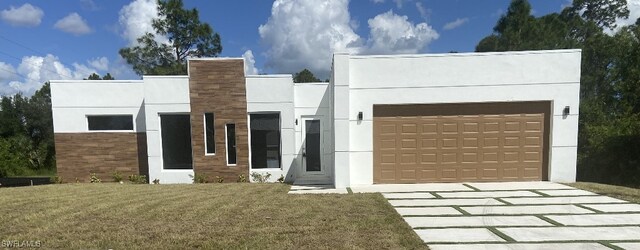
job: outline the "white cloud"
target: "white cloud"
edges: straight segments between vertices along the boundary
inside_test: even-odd
[[[99,57],[87,61],[89,65],[93,67],[98,70],[105,71],[107,71],[109,68],[109,62],[108,58],[104,57]]]
[[[397,8],[400,9],[403,7],[404,2],[412,1],[410,0],[393,0],[393,1],[396,5]]]
[[[16,71],[14,67],[10,64],[2,62],[0,62],[0,82],[7,82],[18,79],[17,78]]]
[[[413,24],[409,21],[407,16],[401,16],[397,15],[390,10],[367,21],[371,30],[370,33],[368,53],[379,53],[383,54],[402,53],[418,53],[424,49],[432,41],[438,38],[439,34],[430,26],[426,23]]]
[[[373,2],[377,4],[379,3],[383,3],[386,1],[384,0],[370,0]]]
[[[92,30],[84,19],[77,13],[74,12],[61,19],[57,21],[54,25],[55,28],[67,33],[75,35],[82,35],[87,34],[92,32]]]
[[[62,79],[81,79],[87,76],[93,72],[97,72],[96,70],[88,66],[82,64],[74,63],[72,68],[68,67],[61,63],[58,57],[49,54],[43,57],[39,56],[26,56],[22,58],[21,62],[15,70],[16,74],[14,78],[8,79],[0,78],[0,95],[10,95],[21,92],[26,95],[30,95],[40,88],[44,82],[51,80]],[[7,67],[6,65],[1,67]]]
[[[327,78],[330,70],[332,54],[336,52],[348,52],[352,54],[380,54],[403,53],[418,53],[423,51],[430,42],[438,38],[438,33],[425,22],[414,24],[409,21],[407,16],[399,16],[390,11],[368,20],[370,31],[369,38],[365,40],[355,33],[353,23],[348,8],[349,0],[321,0],[311,1],[289,0],[276,0],[272,7],[271,15],[266,23],[259,27],[259,32],[262,44],[268,47],[264,55],[266,59],[265,67],[273,70],[277,73],[294,73],[306,68],[310,70],[321,79]]]
[[[17,8],[13,6],[0,12],[0,18],[4,21],[14,26],[22,26],[31,27],[38,26],[41,22],[42,18],[44,14],[43,10],[39,8],[28,3],[26,3],[21,6]]]
[[[121,36],[128,41],[130,45],[136,45],[137,43],[136,39],[142,36],[148,32],[156,35],[156,42],[165,43],[169,40],[166,37],[157,35],[152,26],[152,20],[158,18],[157,4],[156,0],[135,0],[127,5],[123,6],[119,12],[119,23],[122,31]]]
[[[629,18],[625,19],[620,19],[616,20],[616,24],[620,27],[626,26],[629,25],[634,24],[639,17],[640,19],[640,0],[627,0],[627,8],[628,8],[630,12],[629,14]]]
[[[426,8],[423,4],[422,2],[416,2],[416,7],[421,16],[424,20],[429,20],[429,18],[432,12],[431,9]]]
[[[457,19],[451,22],[446,23],[443,27],[444,30],[450,30],[455,29],[465,24],[465,23],[469,21],[469,19],[467,18],[457,18]]]
[[[80,0],[81,6],[82,8],[86,10],[95,11],[99,9],[98,5],[92,0]]]
[[[245,75],[255,75],[259,74],[259,70],[255,67],[255,59],[252,51],[251,50],[247,50],[242,56],[244,59],[244,67]]]
[[[274,69],[280,73],[294,73],[306,68],[322,78],[327,77],[330,69],[332,55],[334,51],[358,52],[362,44],[360,37],[354,31],[351,26],[352,21],[348,10],[348,0],[328,0],[310,1],[288,0],[276,0],[273,4],[270,17],[267,22],[258,28],[262,43],[269,47],[264,54],[267,58],[266,67]]]

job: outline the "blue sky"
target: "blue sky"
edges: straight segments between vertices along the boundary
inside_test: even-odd
[[[361,54],[432,53],[445,53],[450,51],[471,52],[479,40],[490,33],[497,20],[507,9],[509,0],[289,0],[231,0],[209,1],[185,0],[185,7],[199,9],[201,20],[210,24],[222,37],[223,50],[221,57],[245,57],[248,62],[255,61],[246,71],[250,73],[292,73],[307,67],[323,78],[328,75],[332,51],[345,51]],[[95,71],[101,74],[109,72],[119,79],[139,79],[118,56],[118,49],[134,44],[138,35],[150,30],[149,24],[155,13],[153,0],[122,1],[72,0],[55,1],[35,0],[26,1],[2,0],[0,4],[0,95],[21,92],[29,95],[45,81],[51,79],[80,79]],[[536,17],[560,10],[569,0],[530,0]]]

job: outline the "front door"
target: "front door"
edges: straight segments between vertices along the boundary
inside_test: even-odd
[[[323,153],[322,149],[323,145],[321,121],[319,118],[304,118],[303,121],[303,155],[303,173],[308,176],[323,175],[325,171],[324,164],[322,159]]]

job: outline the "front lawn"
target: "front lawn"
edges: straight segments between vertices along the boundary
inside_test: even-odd
[[[640,189],[619,186],[603,184],[596,183],[582,182],[575,183],[566,184],[568,185],[577,188],[608,196],[637,203],[640,203]]]
[[[289,186],[282,184],[265,184],[232,183],[226,184],[168,185],[102,184],[69,184],[14,188],[0,188],[0,241],[40,241],[43,248],[120,249],[143,248],[165,249],[224,248],[260,249],[264,248],[281,249],[397,249],[426,248],[426,246],[380,194],[318,195],[287,195]]]

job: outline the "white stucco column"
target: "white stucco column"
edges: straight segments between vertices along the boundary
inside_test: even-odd
[[[335,53],[333,57],[333,64],[332,87],[334,92],[333,99],[333,114],[334,158],[334,183],[337,188],[347,187],[350,186],[349,143],[349,53]]]

